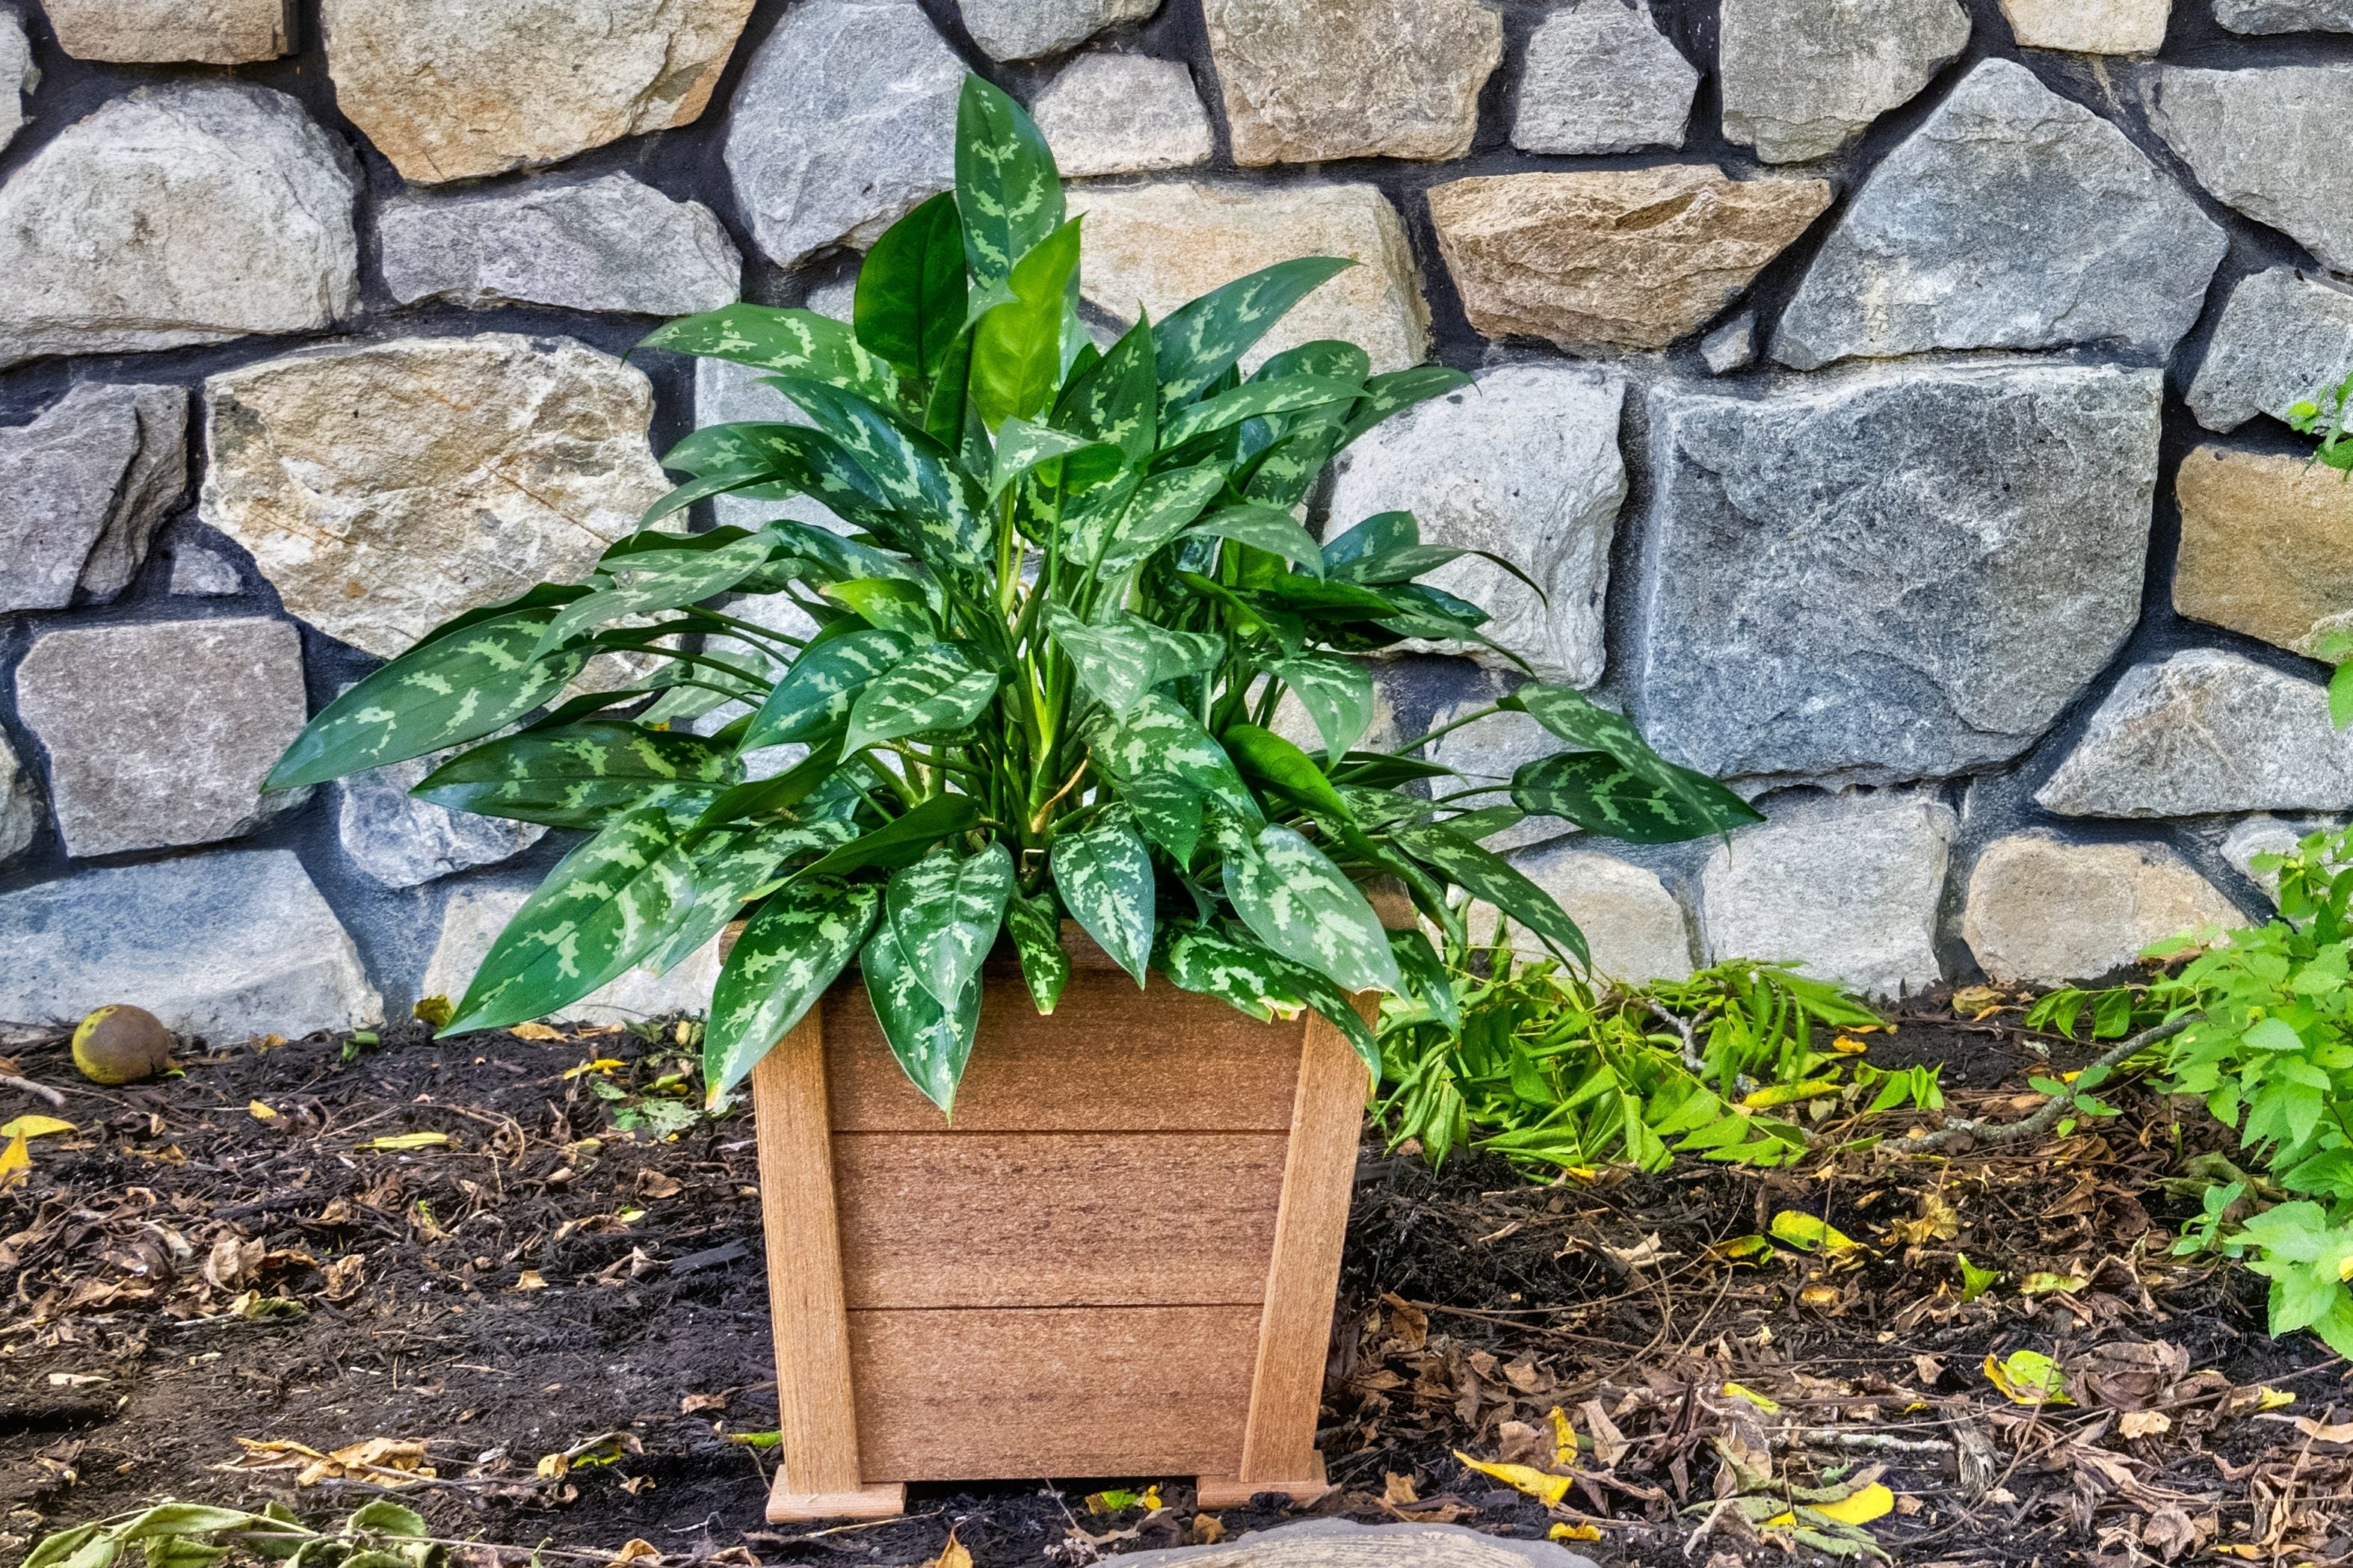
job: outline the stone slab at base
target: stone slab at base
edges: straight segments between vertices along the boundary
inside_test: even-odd
[[[823,1493],[797,1493],[789,1489],[789,1479],[780,1470],[765,1508],[767,1523],[793,1523],[836,1519],[881,1519],[905,1512],[905,1485],[899,1483],[873,1485],[852,1491]]]
[[[1246,1506],[1254,1497],[1262,1493],[1277,1493],[1288,1496],[1295,1506],[1305,1506],[1317,1501],[1333,1489],[1327,1479],[1324,1463],[1320,1453],[1314,1456],[1312,1479],[1288,1481],[1259,1481],[1202,1476],[1198,1479],[1197,1509],[1210,1510]]]

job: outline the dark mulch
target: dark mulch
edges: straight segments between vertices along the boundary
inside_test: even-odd
[[[829,1531],[763,1526],[766,1433],[776,1423],[749,1120],[691,1121],[675,1111],[688,1052],[626,1031],[429,1044],[412,1028],[364,1050],[330,1039],[213,1050],[170,1081],[114,1091],[82,1085],[56,1041],[14,1048],[17,1071],[67,1089],[77,1133],[37,1140],[31,1177],[0,1197],[0,1561],[50,1530],[169,1496],[248,1507],[277,1499],[318,1521],[393,1486],[447,1537],[601,1563],[634,1537],[670,1558],[918,1563],[937,1555],[952,1526],[983,1568],[1087,1557],[1274,1523],[1273,1507],[1196,1521],[1187,1478],[1161,1478],[1161,1512],[1089,1510],[1101,1479],[916,1489],[908,1520]],[[1447,1521],[1514,1535],[1595,1530],[1584,1550],[1610,1562],[1783,1561],[1729,1519],[1694,1539],[1725,1476],[1719,1443],[1749,1444],[1799,1484],[1881,1466],[1899,1508],[1871,1529],[1898,1562],[2159,1561],[2230,1547],[2267,1561],[2331,1561],[2353,1551],[2353,1445],[2328,1441],[2346,1370],[2306,1337],[2264,1338],[2259,1280],[2167,1255],[2189,1199],[2162,1184],[2219,1131],[2145,1094],[2119,1118],[2036,1146],[1899,1162],[1863,1149],[1775,1173],[1685,1163],[1661,1176],[1531,1183],[1493,1160],[1455,1158],[1440,1172],[1368,1142],[1359,1173],[1322,1444],[1342,1489],[1315,1511]],[[1911,1016],[1873,1059],[1942,1062],[1957,1104],[1980,1116],[2038,1104],[2022,1082],[2050,1052],[2003,1015],[1980,1022]],[[1503,1488],[1454,1458],[1531,1458],[1557,1405],[1587,1437],[1580,1479],[1556,1509]],[[1727,1260],[1718,1249],[1788,1210],[1817,1215],[1864,1246],[1831,1259]],[[1988,1384],[1983,1361],[2026,1347],[2068,1366],[2075,1405],[2021,1407]],[[310,1458],[239,1441],[337,1451],[388,1438],[300,1485]],[[1957,1254],[2004,1280],[1964,1305]],[[0,1118],[49,1108],[0,1089]],[[2254,1409],[2266,1385],[2298,1394],[2284,1410]],[[409,1132],[447,1135],[423,1147],[370,1146]]]

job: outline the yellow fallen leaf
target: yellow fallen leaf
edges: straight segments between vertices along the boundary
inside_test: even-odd
[[[507,1032],[513,1037],[529,1041],[546,1041],[562,1039],[564,1036],[561,1031],[543,1023],[527,1022],[512,1026]]]
[[[1746,1401],[1767,1414],[1779,1414],[1782,1408],[1777,1402],[1737,1383],[1726,1382],[1723,1386],[1723,1393]]]
[[[1595,1542],[1601,1539],[1601,1532],[1597,1526],[1588,1523],[1574,1524],[1555,1523],[1548,1531],[1548,1539],[1557,1542]]]
[[[1556,1464],[1564,1469],[1573,1467],[1579,1457],[1579,1446],[1577,1435],[1563,1409],[1556,1405],[1550,1410],[1548,1417],[1554,1429]]]
[[[27,1140],[47,1135],[76,1132],[79,1129],[72,1123],[55,1117],[28,1113],[0,1125],[0,1139],[22,1137]]]
[[[1557,1505],[1571,1484],[1571,1477],[1551,1475],[1528,1466],[1477,1461],[1457,1449],[1453,1456],[1468,1468],[1498,1480],[1526,1495],[1536,1498],[1549,1505]]]
[[[2124,1413],[2120,1418],[2118,1427],[2120,1435],[2128,1440],[2166,1433],[2172,1427],[2170,1417],[2159,1411],[2134,1411]]]
[[[1869,1048],[1864,1041],[1845,1034],[1841,1034],[1835,1037],[1832,1043],[1833,1051],[1842,1054],[1862,1054]]]
[[[412,1007],[412,1016],[435,1030],[444,1027],[454,1016],[454,1008],[445,994],[418,1000]]]
[[[632,1538],[622,1546],[613,1558],[609,1568],[620,1568],[624,1564],[640,1562],[659,1563],[660,1558],[659,1551],[643,1539]]]
[[[622,1060],[612,1058],[597,1058],[576,1066],[566,1070],[562,1076],[566,1080],[592,1073],[604,1074],[624,1068],[626,1064]]]
[[[364,1151],[396,1152],[449,1146],[451,1140],[449,1133],[439,1131],[417,1131],[376,1138],[359,1144],[358,1148]]]
[[[1709,1250],[1713,1256],[1727,1260],[1736,1261],[1772,1252],[1772,1243],[1763,1235],[1749,1235],[1732,1238],[1712,1245]]]
[[[1835,1094],[1841,1091],[1844,1086],[1839,1079],[1826,1077],[1796,1083],[1772,1085],[1749,1092],[1739,1103],[1746,1110],[1766,1110]]]
[[[1890,1513],[1894,1509],[1894,1498],[1890,1489],[1877,1481],[1858,1489],[1840,1501],[1811,1504],[1812,1510],[1842,1523],[1856,1526],[1865,1525]]]
[[[2295,1403],[2297,1395],[2289,1392],[2264,1386],[2260,1390],[2260,1397],[2256,1407],[2257,1411],[2270,1411],[2284,1408]]]
[[[256,1120],[265,1121],[279,1119],[280,1113],[259,1100],[251,1100],[248,1107],[248,1114]]]
[[[12,1136],[5,1146],[0,1146],[0,1191],[5,1191],[28,1179],[31,1163],[25,1135],[19,1132]]]
[[[1857,1248],[1857,1243],[1823,1221],[1820,1216],[1799,1211],[1784,1210],[1775,1214],[1768,1226],[1769,1234],[1775,1238],[1800,1250],[1838,1252]]]
[[[1829,1308],[1836,1305],[1841,1299],[1841,1291],[1835,1287],[1825,1285],[1811,1285],[1801,1289],[1798,1298],[1800,1304],[1816,1308]]]
[[[2026,1276],[2019,1282],[2018,1289],[2021,1295],[2030,1296],[2051,1293],[2071,1293],[2084,1289],[2089,1282],[2081,1277],[2038,1270]]]
[[[522,1291],[537,1290],[547,1289],[547,1283],[538,1271],[530,1269],[521,1270],[514,1290]]]
[[[1982,1365],[1986,1377],[2014,1404],[2024,1405],[2071,1405],[2074,1402],[2063,1392],[2063,1377],[2059,1367],[2046,1355],[2031,1350],[2020,1350],[2000,1360],[1989,1353]]]

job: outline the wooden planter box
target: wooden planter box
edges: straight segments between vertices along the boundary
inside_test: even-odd
[[[1366,1079],[1343,1034],[1316,1016],[1269,1026],[1155,976],[1143,992],[1074,926],[1064,927],[1074,972],[1054,1016],[1039,1017],[1012,963],[991,962],[976,1047],[950,1123],[903,1078],[853,971],[761,1062],[753,1080],[781,1419],[770,1521],[900,1512],[908,1481],[1195,1474],[1204,1507],[1229,1506],[1262,1490],[1311,1499],[1326,1489],[1314,1434]]]

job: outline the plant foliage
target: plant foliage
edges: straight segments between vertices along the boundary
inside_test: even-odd
[[[1306,257],[1241,278],[1097,351],[1076,313],[1082,233],[1037,128],[1008,97],[975,77],[961,100],[955,190],[923,204],[877,240],[858,278],[853,322],[745,304],[669,323],[648,345],[754,365],[807,419],[701,429],[664,458],[687,479],[583,582],[459,616],[320,713],[270,776],[288,788],[472,742],[417,788],[428,801],[587,832],[498,938],[444,1033],[537,1018],[639,964],[667,968],[748,915],[717,987],[704,1049],[709,1094],[723,1097],[851,963],[907,1076],[946,1110],[975,1040],[981,962],[1006,935],[1040,1010],[1051,1010],[1068,973],[1057,934],[1066,913],[1142,983],[1150,970],[1261,1017],[1321,1011],[1377,1060],[1349,992],[1397,992],[1437,965],[1420,934],[1385,932],[1361,885],[1395,878],[1427,916],[1459,937],[1450,887],[1506,910],[1566,954],[1583,952],[1577,929],[1548,897],[1477,841],[1497,823],[1399,790],[1445,769],[1357,748],[1375,714],[1370,675],[1352,658],[1413,637],[1482,640],[1482,611],[1415,579],[1464,552],[1424,544],[1410,513],[1385,512],[1314,539],[1297,514],[1329,458],[1387,416],[1466,382],[1438,366],[1376,375],[1361,348],[1326,340],[1284,349],[1244,374],[1242,358],[1305,295],[1350,263]],[[1504,701],[1536,717],[1566,748],[1513,781],[1518,807],[1644,842],[1705,836],[1756,818],[1722,785],[1658,758],[1626,721],[1567,689],[1527,684]],[[843,521],[841,531],[791,521],[683,534],[649,526],[720,494],[762,501],[811,496]],[[548,703],[608,651],[657,667],[638,684]],[[1310,716],[1321,746],[1305,750],[1270,728],[1286,693]],[[789,742],[807,756],[775,777],[752,777],[748,754]],[[733,703],[745,710],[706,738],[669,729]],[[772,614],[738,616],[712,605],[723,595],[768,598]]]

